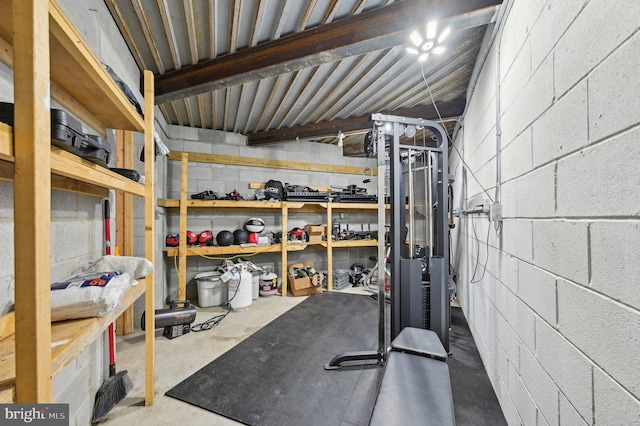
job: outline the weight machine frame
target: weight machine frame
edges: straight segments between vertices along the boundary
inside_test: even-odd
[[[386,174],[386,152],[388,147],[390,168],[389,179],[390,229],[389,241],[391,245],[390,261],[391,271],[391,342],[405,326],[421,327],[422,305],[422,277],[419,273],[418,283],[415,271],[413,237],[409,238],[411,247],[406,251],[406,200],[401,151],[409,151],[409,202],[412,215],[414,198],[411,171],[411,151],[422,152],[429,156],[430,172],[428,187],[430,207],[425,204],[425,212],[429,217],[428,223],[431,243],[429,248],[430,298],[430,329],[436,332],[447,352],[449,348],[450,303],[448,287],[449,283],[448,196],[448,140],[445,130],[434,121],[383,114],[371,114],[374,124],[374,149],[377,154],[378,177],[378,261],[384,265],[386,239],[384,235],[386,216],[385,178]],[[339,369],[347,362],[349,366],[367,364],[376,361],[380,366],[386,362],[384,273],[385,267],[379,267],[377,271],[378,277],[378,351],[360,351],[346,352],[336,356],[328,363],[324,365],[324,369]],[[400,136],[409,127],[428,129],[436,138],[436,147],[400,144]],[[390,136],[390,144],[386,144],[386,136]]]

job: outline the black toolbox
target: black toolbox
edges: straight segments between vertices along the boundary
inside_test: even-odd
[[[107,168],[110,156],[111,147],[107,140],[100,136],[87,134],[81,151],[78,155],[86,159]]]
[[[51,109],[51,136],[52,144],[56,146],[102,166],[107,167],[111,150],[110,144],[103,138],[99,136],[89,135],[85,135],[82,131],[82,126],[80,122],[65,111],[56,109]],[[14,125],[14,104],[10,103],[0,102],[0,121],[12,126]]]

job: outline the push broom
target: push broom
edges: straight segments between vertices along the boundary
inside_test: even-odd
[[[115,329],[113,321],[108,327],[109,339],[109,376],[98,390],[96,394],[92,419],[92,423],[99,423],[109,412],[113,408],[124,399],[134,386],[128,375],[127,369],[116,373],[115,356]],[[110,224],[110,204],[107,198],[104,203],[104,215],[103,213],[106,246],[105,251],[106,255],[111,255]]]

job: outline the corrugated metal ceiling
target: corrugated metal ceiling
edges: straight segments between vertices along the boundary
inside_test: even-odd
[[[422,65],[405,51],[406,43],[364,53],[355,48],[353,57],[348,53],[338,60],[322,59],[306,67],[287,67],[287,62],[273,75],[262,77],[258,72],[252,80],[174,99],[160,101],[159,105],[165,119],[172,124],[236,132],[248,135],[280,129],[294,129],[320,123],[335,122],[339,129],[341,120],[383,111],[388,112],[433,104],[426,81],[437,104],[458,100],[464,97],[487,26],[488,16],[494,15],[500,1],[484,1],[492,5],[479,21],[451,33],[444,43],[448,48],[443,55],[433,55]],[[217,58],[228,57],[260,45],[311,29],[390,5],[394,1],[384,0],[105,0],[140,69],[149,69],[160,76]],[[309,138],[318,142],[337,143],[337,136],[327,135]],[[363,138],[350,135],[361,131],[346,131],[345,146]],[[406,40],[411,29],[408,24]]]

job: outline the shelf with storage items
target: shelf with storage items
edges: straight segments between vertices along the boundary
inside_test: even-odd
[[[52,378],[59,373],[108,328],[112,322],[139,297],[144,293],[146,310],[154,310],[154,277],[151,273],[125,294],[117,308],[102,317],[50,323],[50,188],[79,192],[101,198],[108,196],[108,189],[144,197],[145,203],[145,258],[154,263],[154,169],[152,161],[145,163],[146,185],[134,182],[104,168],[51,145],[49,104],[49,86],[59,102],[102,134],[109,128],[144,133],[146,158],[153,158],[154,147],[153,136],[153,74],[146,70],[144,74],[145,92],[144,119],[133,107],[55,2],[24,2],[0,0],[0,6],[5,12],[0,18],[0,34],[3,50],[0,60],[14,67],[15,122],[13,127],[0,122],[0,179],[13,180],[15,189],[14,219],[16,228],[24,229],[32,244],[15,244],[15,311],[0,318],[0,402],[47,403],[52,401]],[[154,397],[154,334],[153,317],[149,316],[145,334],[145,357],[146,363],[145,404],[152,404]]]
[[[281,273],[282,283],[281,292],[283,296],[287,296],[288,252],[304,251],[309,246],[326,251],[328,264],[327,285],[328,290],[332,290],[332,254],[333,248],[377,247],[377,241],[372,239],[362,240],[334,241],[330,239],[314,242],[292,242],[287,239],[290,214],[308,213],[321,214],[330,227],[333,213],[376,213],[378,204],[287,201],[277,202],[273,201],[223,200],[204,200],[187,198],[189,153],[182,153],[180,158],[181,164],[181,199],[159,199],[156,204],[173,212],[179,211],[180,217],[180,235],[178,247],[167,247],[163,250],[168,257],[178,258],[178,272],[179,282],[178,297],[183,301],[186,297],[186,258],[190,256],[207,256],[268,253],[281,253]],[[258,212],[269,212],[280,215],[282,236],[281,243],[268,246],[255,245],[247,246],[234,245],[221,247],[217,246],[189,246],[184,242],[187,229],[187,216],[189,212],[210,212],[214,213],[241,212],[249,209],[252,214]]]

